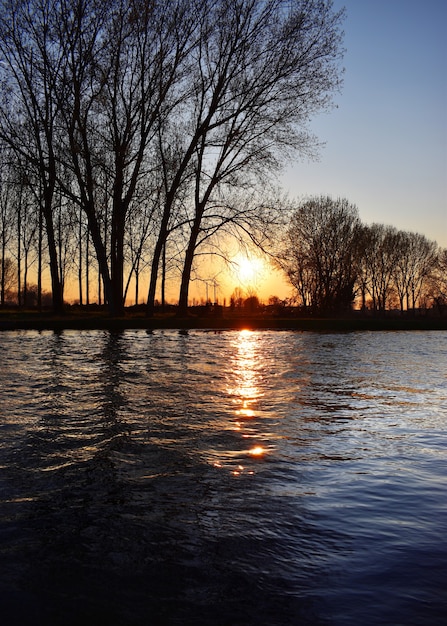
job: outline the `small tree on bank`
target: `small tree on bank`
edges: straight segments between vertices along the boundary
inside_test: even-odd
[[[350,309],[356,294],[356,286],[359,270],[357,249],[361,224],[356,207],[344,199],[333,200],[332,198],[322,196],[308,199],[299,205],[293,214],[286,233],[285,244],[277,255],[278,262],[295,288],[300,299],[300,304],[303,308],[320,314],[339,313]]]
[[[283,270],[296,291],[299,305],[305,310],[322,314],[335,314],[350,310],[355,299],[360,299],[361,310],[371,309],[375,314],[382,315],[390,308],[400,307],[401,312],[412,310],[431,299],[432,302],[442,302],[442,267],[443,251],[439,251],[436,243],[419,234],[398,230],[394,227],[381,224],[363,225],[359,218],[357,208],[346,200],[336,200],[321,196],[303,201],[293,213],[285,235],[275,252],[276,262]]]

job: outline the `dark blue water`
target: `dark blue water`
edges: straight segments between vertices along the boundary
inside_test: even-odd
[[[447,332],[321,334],[285,332],[225,332],[129,331],[121,333],[68,331],[60,333],[0,332],[0,624],[5,625],[222,625],[442,625],[447,621]]]

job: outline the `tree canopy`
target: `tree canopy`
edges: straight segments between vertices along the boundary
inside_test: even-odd
[[[153,308],[160,271],[167,258],[175,259],[182,276],[179,301],[187,305],[189,282],[197,248],[208,245],[219,230],[229,224],[248,226],[239,209],[293,154],[314,154],[316,141],[307,128],[312,115],[332,105],[332,96],[341,86],[342,31],[343,11],[335,12],[331,0],[115,0],[105,3],[99,0],[3,0],[0,5],[0,140],[9,148],[11,160],[37,192],[38,215],[43,217],[40,241],[46,233],[46,244],[40,247],[49,262],[54,306],[62,310],[64,282],[63,241],[74,241],[82,291],[81,259],[88,266],[90,249],[94,250],[104,297],[114,315],[123,309],[125,289],[132,274],[137,279],[143,268],[151,268],[148,298],[149,312]],[[258,204],[261,219],[272,219],[262,206]],[[62,222],[70,226],[63,233]]]
[[[442,294],[442,260],[445,256],[445,251],[439,250],[438,245],[421,234],[398,230],[394,227],[381,224],[366,225],[361,222],[357,207],[346,200],[322,196],[305,199],[298,203],[286,228],[285,236],[280,240],[275,251],[276,262],[285,272],[297,295],[298,303],[303,309],[320,314],[332,314],[350,310],[357,298],[363,310],[369,306],[374,311],[380,313],[392,307],[399,307],[401,311],[415,309],[429,293],[433,302],[444,302]]]

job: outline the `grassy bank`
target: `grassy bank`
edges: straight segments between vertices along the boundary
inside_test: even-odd
[[[397,317],[377,318],[372,317],[324,318],[277,317],[261,315],[253,316],[231,314],[220,316],[190,316],[182,318],[172,315],[157,315],[151,319],[139,314],[127,314],[122,317],[111,318],[104,312],[85,312],[69,313],[63,316],[55,316],[50,313],[41,313],[33,311],[0,311],[0,330],[48,330],[59,331],[72,329],[81,330],[103,329],[113,331],[119,331],[127,329],[177,329],[181,330],[194,329],[226,330],[235,329],[264,329],[337,332],[387,330],[447,330],[447,318],[422,317]]]

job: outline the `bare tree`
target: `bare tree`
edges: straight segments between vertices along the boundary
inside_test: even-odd
[[[10,257],[2,258],[2,262],[0,268],[1,297],[1,307],[5,306],[6,302],[10,299],[13,291],[13,287],[15,283],[15,276],[16,272],[13,261]]]
[[[437,262],[437,246],[436,242],[430,241],[422,234],[403,231],[399,231],[396,236],[396,248],[398,252],[393,272],[393,279],[399,298],[401,311],[415,309],[424,285],[434,270]]]
[[[19,183],[21,187],[17,188],[19,208],[17,224],[18,228],[17,236],[19,251],[18,258],[20,261],[18,268],[19,272],[23,269],[23,305],[28,306],[28,293],[29,273],[30,269],[36,262],[38,258],[37,248],[38,242],[39,208],[34,199],[34,195],[29,185],[30,181],[26,178],[22,178]]]
[[[0,79],[2,83],[2,98],[0,102],[0,136],[35,173],[41,183],[42,197],[42,210],[45,221],[49,255],[54,309],[60,312],[63,308],[63,294],[59,273],[53,216],[53,202],[57,179],[56,146],[56,122],[58,111],[57,102],[52,96],[53,83],[60,66],[59,51],[52,38],[52,22],[57,3],[50,0],[37,0],[33,2],[18,2],[7,0],[0,6]]]
[[[27,165],[17,160],[14,154],[9,178],[7,199],[8,205],[7,209],[11,216],[11,235],[10,254],[15,259],[17,291],[17,301],[19,306],[28,304],[28,293],[29,269],[38,262],[39,248],[39,243],[38,239],[40,219],[40,197],[35,192],[35,181],[32,170],[30,171]]]
[[[153,307],[160,265],[169,246],[186,236],[181,301],[186,302],[193,259],[199,246],[208,242],[217,228],[236,221],[237,210],[221,200],[227,188],[243,187],[280,167],[281,158],[296,151],[313,151],[314,142],[305,129],[310,115],[330,105],[332,92],[338,88],[342,13],[333,12],[331,0],[272,0],[263,3],[256,0],[174,0],[167,2],[148,0],[5,0],[0,7],[0,79],[3,87],[0,105],[0,137],[25,161],[39,183],[40,209],[44,219],[55,309],[62,310],[65,264],[59,257],[66,249],[60,227],[70,224],[65,207],[75,205],[84,213],[89,233],[85,243],[92,242],[97,257],[100,279],[98,286],[114,315],[121,313],[130,276],[139,276],[143,249],[134,243],[126,260],[126,242],[134,242],[140,214],[136,206],[144,191],[151,198],[158,194],[160,206],[152,212],[141,233],[140,244],[154,234],[147,311]],[[184,193],[192,189],[194,203],[183,203]],[[78,256],[79,274],[82,278],[81,249]],[[163,194],[160,190],[159,168],[163,178]]]
[[[14,217],[12,209],[12,200],[13,190],[11,182],[12,170],[11,156],[6,146],[0,146],[0,305],[4,306],[7,293],[11,285],[11,273],[13,264],[7,253],[10,254],[9,245],[13,237]]]
[[[119,313],[123,307],[125,231],[131,205],[140,183],[150,175],[150,147],[161,121],[176,105],[179,98],[178,86],[182,79],[184,61],[187,56],[192,23],[188,16],[188,3],[177,0],[167,3],[133,1],[104,3],[91,1],[72,3],[63,3],[73,10],[62,11],[59,38],[69,52],[64,85],[58,92],[69,139],[67,154],[77,179],[79,202],[86,213],[103,280],[106,298],[112,313]],[[107,243],[99,222],[104,218],[105,206],[98,206],[101,185],[109,190],[107,197]]]
[[[436,268],[438,247],[436,242],[428,240],[424,235],[417,233],[409,233],[410,263],[408,269],[408,303],[407,308],[411,308],[414,312],[425,285]]]
[[[332,198],[321,196],[303,201],[294,212],[287,232],[285,248],[278,254],[279,263],[285,271],[292,285],[297,289],[302,305],[320,313],[331,313],[345,311],[351,308],[355,295],[355,290],[359,269],[357,243],[361,226],[357,208],[344,199],[333,200]]]
[[[135,198],[130,208],[129,213],[128,227],[126,230],[125,249],[127,250],[127,263],[130,268],[128,274],[124,292],[124,301],[126,300],[132,278],[134,278],[135,286],[135,304],[139,304],[140,296],[140,279],[142,274],[147,268],[149,264],[148,259],[149,252],[148,248],[154,227],[154,215],[158,202],[157,195],[152,198],[152,189],[148,189],[146,193],[143,193],[141,198]]]
[[[438,250],[437,262],[433,272],[429,279],[428,289],[427,290],[434,304],[438,309],[440,313],[447,313],[447,248]]]
[[[367,245],[363,248],[363,260],[364,270],[367,276],[367,280],[368,290],[371,297],[373,310],[376,312],[384,313],[388,306],[388,302],[395,290],[394,275],[395,269],[399,256],[399,233],[395,227],[379,224],[373,224],[367,227],[368,239]]]
[[[440,291],[443,297],[447,302],[447,248],[439,250],[438,259],[439,279],[440,285]]]
[[[340,35],[339,28],[343,13],[332,13],[330,2],[289,2],[289,12],[282,1],[264,2],[231,0],[212,4],[202,18],[199,45],[194,50],[196,61],[191,79],[193,88],[185,113],[186,131],[189,136],[181,163],[182,173],[190,165],[194,172],[194,209],[190,224],[190,235],[183,268],[179,302],[181,312],[187,308],[188,288],[194,255],[200,243],[208,202],[213,205],[212,218],[216,228],[216,201],[212,196],[224,186],[250,187],[251,177],[264,178],[281,166],[280,158],[294,151],[311,153],[315,147],[315,140],[306,132],[306,122],[313,113],[329,105],[331,92],[339,86]],[[155,291],[152,283],[149,298],[149,306]],[[156,280],[155,265],[151,277]],[[226,224],[228,219],[222,218],[221,223]],[[179,174],[174,180],[181,181]]]

